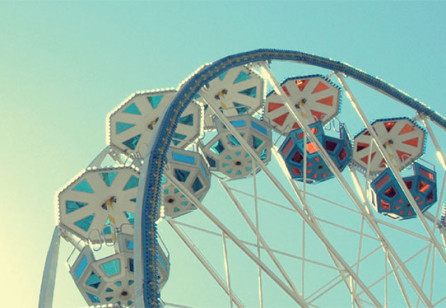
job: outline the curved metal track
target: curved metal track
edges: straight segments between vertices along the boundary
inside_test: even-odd
[[[228,69],[245,64],[259,62],[275,60],[295,62],[320,67],[345,74],[393,98],[427,116],[441,127],[446,129],[446,118],[442,116],[421,102],[409,96],[400,90],[385,82],[345,63],[313,55],[295,51],[260,49],[225,57],[202,68],[186,82],[182,86],[172,102],[160,119],[157,132],[149,145],[148,153],[145,158],[146,164],[142,174],[141,185],[144,189],[139,193],[142,197],[141,212],[136,215],[140,217],[142,261],[141,267],[144,281],[143,285],[144,305],[148,307],[160,307],[159,292],[157,284],[157,272],[156,265],[157,257],[156,248],[157,238],[156,219],[161,191],[161,181],[166,155],[181,114],[201,88],[207,83]]]

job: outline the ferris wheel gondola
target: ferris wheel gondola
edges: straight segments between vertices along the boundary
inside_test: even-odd
[[[58,194],[58,200],[60,220],[60,225],[82,239],[91,241],[93,243],[99,243],[104,239],[104,234],[112,234],[110,228],[114,227],[118,228],[125,224],[133,224],[135,212],[137,192],[139,181],[139,173],[134,167],[118,167],[116,168],[110,168],[88,169],[83,172]],[[106,236],[107,240],[111,240],[111,237]]]
[[[206,84],[205,89],[209,93],[205,98],[198,93],[197,100],[204,104],[204,129],[215,129],[214,113],[209,106],[210,104],[214,105],[227,117],[254,113],[262,107],[265,90],[265,81],[257,74],[244,65],[227,70]]]
[[[117,108],[108,115],[108,142],[125,153],[141,158],[145,156],[148,144],[159,118],[175,96],[176,90],[160,90],[158,91],[150,91],[137,93],[132,95],[127,99]],[[178,130],[173,137],[172,144],[176,147],[185,148],[198,138],[201,128],[201,110],[198,104],[192,102],[183,113],[178,125]]]
[[[386,147],[391,154],[398,157],[395,161],[399,170],[403,169],[412,163],[423,154],[425,141],[425,131],[419,127],[416,123],[407,118],[395,118],[393,119],[381,119],[373,122],[372,126],[379,138],[379,142]],[[386,162],[383,156],[378,150],[377,147],[372,145],[374,142],[369,130],[362,130],[354,139],[353,161],[364,170],[368,170],[372,174],[376,174],[383,171],[386,167]]]
[[[288,134],[291,130],[298,129],[299,125],[290,113],[290,109],[298,113],[307,120],[307,125],[320,121],[324,124],[328,122],[338,114],[340,106],[340,88],[327,78],[323,76],[314,75],[308,76],[288,78],[280,85],[286,95],[291,103],[291,107],[286,105],[285,98],[274,90],[267,95],[265,103],[265,118],[269,119],[273,127],[282,134]]]
[[[139,245],[139,272],[135,267],[135,297],[122,305],[159,306],[159,260],[157,252],[157,227],[170,226],[214,280],[232,305],[250,305],[257,300],[260,306],[272,299],[285,305],[318,306],[336,303],[361,307],[387,305],[389,301],[409,306],[419,300],[427,306],[443,304],[444,292],[435,287],[435,283],[424,284],[425,276],[435,282],[440,272],[446,275],[446,255],[441,241],[440,213],[435,204],[442,201],[442,191],[434,170],[422,165],[420,157],[432,153],[426,137],[434,138],[426,117],[446,128],[446,120],[384,82],[342,63],[300,53],[260,50],[225,58],[203,67],[182,83],[178,90],[144,92],[133,95],[111,114],[108,121],[110,147],[123,158],[120,168],[140,168],[145,177],[139,179],[139,202],[142,212],[133,212],[143,223],[135,226],[135,245]],[[405,107],[400,115],[370,123],[350,90],[342,73],[390,96]],[[68,199],[74,214],[93,201],[73,197],[81,187],[82,196],[90,194],[83,181],[87,182],[94,192],[98,187],[89,182],[104,170],[99,168],[76,179],[67,187],[60,211],[66,210]],[[325,68],[325,72],[310,76],[299,65],[292,77],[285,76],[280,84],[273,72],[275,59],[301,62]],[[341,97],[346,97],[367,128],[352,139],[346,129],[356,115],[340,110]],[[70,220],[63,215],[60,226],[84,239],[89,235],[78,228],[80,216]],[[415,241],[428,242],[432,253],[423,260],[437,271],[420,271],[418,258],[425,246]],[[177,289],[169,287],[168,280],[161,295],[163,302],[185,300]],[[223,243],[223,271],[217,270],[215,239]],[[115,199],[105,194],[94,211],[109,210]],[[106,299],[91,292],[100,302],[88,301],[89,295],[84,296],[89,304],[107,305]],[[336,132],[330,131],[329,124],[334,118],[343,123]],[[259,292],[246,291],[248,276],[252,278]],[[244,257],[232,258],[235,248],[239,248]],[[192,239],[194,231],[203,234],[194,244]],[[184,256],[172,252],[170,262]],[[191,279],[190,275],[176,283],[180,286]],[[230,203],[235,205],[239,218],[230,209]],[[108,224],[102,220],[95,228],[102,228]],[[241,279],[237,268],[247,272]],[[377,259],[384,260],[384,266],[377,266]],[[372,208],[390,218],[375,214]],[[414,174],[406,176],[411,166]],[[164,215],[159,215],[159,209],[164,207]],[[121,259],[115,254],[108,258]],[[103,260],[90,258],[93,263]]]

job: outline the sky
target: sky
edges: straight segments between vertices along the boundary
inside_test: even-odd
[[[84,168],[105,146],[105,116],[128,96],[137,91],[175,87],[200,66],[231,54],[261,48],[272,48],[302,51],[345,62],[386,80],[440,112],[446,115],[444,77],[446,65],[446,19],[446,1],[204,1],[0,1],[0,137],[2,141],[0,156],[0,207],[3,213],[0,234],[3,248],[0,253],[0,287],[9,293],[3,297],[3,306],[36,308],[45,258],[55,223],[55,193]],[[86,307],[84,302],[67,275],[58,274],[54,307]],[[65,261],[71,248],[63,246],[58,272],[67,272]]]

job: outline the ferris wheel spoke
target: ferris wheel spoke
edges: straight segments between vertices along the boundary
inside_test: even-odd
[[[433,297],[434,281],[434,276],[435,270],[434,272],[435,267],[436,255],[434,252],[432,260],[431,274],[430,289],[430,299],[431,301]]]
[[[383,248],[389,249],[393,257],[397,262],[401,268],[403,268],[406,276],[418,294],[426,305],[430,306],[431,304],[424,293],[416,282],[409,270],[403,266],[401,260],[397,255],[395,250],[391,247],[389,242],[385,238],[383,233],[378,228],[378,227],[369,214],[365,212],[359,199],[344,179],[339,170],[338,170],[322,145],[311,130],[304,119],[303,119],[290,107],[291,103],[284,91],[279,85],[266,65],[263,65],[262,68],[267,76],[269,81],[277,92],[281,94],[291,115],[293,116],[299,125],[306,133],[309,137],[310,141],[316,145],[322,158],[329,167],[330,170],[340,182],[342,186],[354,203],[363,213],[368,219],[369,224],[379,237],[385,241]],[[346,87],[342,84],[348,95],[351,94]]]
[[[230,306],[231,308],[233,307],[232,298],[232,294],[231,283],[229,267],[228,255],[226,241],[226,236],[224,232],[222,232],[223,255],[224,257],[224,265],[226,277],[226,279],[228,294],[230,301]]]
[[[339,225],[331,222],[327,220],[323,220],[316,217],[307,202],[304,191],[300,189],[295,181],[293,181],[289,173],[286,168],[282,168],[284,171],[285,175],[295,194],[303,206],[305,213],[310,220],[310,221],[314,222],[314,228],[316,228],[321,235],[323,233],[319,223],[317,222],[323,222],[347,231],[352,232],[357,232],[353,230]],[[354,288],[349,283],[347,275],[344,274],[345,270],[339,261],[329,248],[327,247],[328,252],[339,272],[351,294],[354,302],[360,305],[359,300],[356,295]],[[284,165],[284,162],[282,158],[278,153],[277,149],[273,147],[273,153],[276,159],[280,165]],[[357,284],[359,282],[352,276],[350,276]],[[349,269],[353,272],[352,268]],[[356,273],[357,277],[360,276]],[[306,173],[304,168],[305,175]],[[305,185],[305,179],[304,182]]]
[[[333,206],[339,207],[339,208],[358,215],[361,215],[361,212],[353,208],[348,207],[334,201],[335,200],[330,200],[321,196],[307,191],[305,195],[327,203]],[[260,197],[257,197],[258,200],[273,206],[292,212],[296,213],[296,210],[285,205]],[[233,187],[231,187],[231,190],[249,197],[254,198],[254,195],[249,193],[245,191],[243,191]]]
[[[370,238],[377,240],[376,238],[368,236]],[[358,267],[358,263],[354,264]],[[354,231],[353,231],[355,233],[359,233]],[[362,259],[365,260],[366,260],[366,258]],[[353,264],[352,267],[354,266]],[[284,209],[286,209],[285,207]],[[366,236],[367,238],[367,235]],[[379,247],[378,248],[379,250]]]
[[[284,93],[284,90],[280,87],[267,67],[263,64],[262,68],[271,84],[272,84],[275,90],[282,95],[287,104],[289,110],[299,124],[306,132],[309,136],[311,141],[317,145],[321,155],[326,163],[329,165],[330,169],[336,176],[341,183],[344,188],[348,192],[350,196],[360,209],[361,209],[360,203],[355,194],[352,192],[340,173],[334,165],[327,153],[320,143],[315,137],[305,122],[290,106],[290,103],[287,97]],[[377,233],[380,238],[383,238],[381,232]],[[416,284],[414,280],[412,278],[412,283]],[[418,291],[422,293],[422,292],[418,286]],[[292,183],[293,187],[295,185],[293,181]],[[407,269],[406,271],[408,274],[409,272]],[[364,197],[361,199],[366,200]]]
[[[333,278],[329,281],[327,282],[308,296],[305,298],[310,302],[308,303],[312,303],[322,296],[337,285],[341,283],[343,280],[343,278],[341,274],[339,274]],[[376,253],[380,251],[381,248],[382,247],[378,246],[360,259],[360,262],[362,262],[374,255]],[[358,264],[354,263],[356,264],[352,264],[352,268]],[[359,297],[362,293],[362,292],[358,294]]]
[[[438,301],[434,303],[435,308],[436,307],[444,301],[446,300],[446,296],[445,296],[439,300]]]
[[[385,303],[385,307],[388,307],[388,263],[387,261],[388,257],[388,253],[386,253],[385,256],[384,260],[385,264],[385,292],[384,297]],[[407,300],[406,300],[406,304],[408,303]],[[406,297],[404,298],[406,299]]]
[[[426,274],[427,276],[427,271],[430,259],[431,253],[432,253],[433,245],[431,244],[428,250],[427,257],[426,255],[426,260],[424,265],[423,274],[421,282],[421,288],[423,288],[425,284]],[[419,307],[420,303],[420,299],[418,299],[417,303],[417,307]],[[432,300],[431,296],[430,295],[430,300]],[[431,276],[433,279],[432,275]]]
[[[234,204],[242,215],[246,222],[249,226],[252,231],[256,236],[257,240],[262,244],[262,246],[266,251],[285,279],[296,294],[300,294],[293,282],[271,250],[269,246],[266,242],[250,219],[248,215],[240,203],[236,198],[229,188],[225,182],[219,181],[220,183],[232,200]]]
[[[295,181],[292,180],[289,172],[285,172],[286,168],[282,168],[284,171],[287,179],[289,183],[292,187],[296,195],[302,204],[306,214],[315,224],[321,234],[322,230],[318,222],[323,222],[330,225],[337,227],[341,229],[355,233],[356,231],[344,227],[326,220],[316,217],[309,206],[305,197],[305,191],[300,189]],[[340,274],[351,294],[354,302],[360,305],[360,304],[355,294],[354,288],[347,279],[348,277],[346,276],[342,267],[338,261],[331,252],[332,251],[328,250],[329,253]],[[280,165],[284,165],[284,161],[278,153],[276,148],[274,148],[273,153],[276,159]],[[351,275],[350,280],[354,279]],[[306,173],[304,168],[304,174]],[[305,179],[304,184],[305,186]]]
[[[342,283],[344,279],[340,273],[339,275],[334,278],[328,282],[326,283],[317,290],[311,294],[311,295],[306,298],[309,302],[311,304],[332,290],[338,285]]]
[[[184,308],[194,308],[190,306],[186,306],[172,303],[163,301],[162,304],[163,302],[164,307],[169,307]]]
[[[441,229],[444,229],[444,225],[440,222],[441,220],[441,216],[443,216],[446,211],[446,204],[444,201],[444,194],[446,190],[446,171],[444,174],[441,191],[439,201],[443,206],[439,206],[435,217],[435,225],[439,225],[440,230]]]
[[[365,285],[343,259],[331,244],[329,240],[325,237],[302,211],[294,200],[282,187],[280,183],[264,164],[255,152],[244,139],[231,123],[216,106],[209,104],[209,106],[217,116],[243,147],[251,156],[256,161],[257,165],[261,168],[276,187],[280,190],[283,195],[303,218],[327,247],[331,254],[335,255],[336,259],[348,273],[349,275],[353,276],[360,286],[366,293],[369,298],[379,307],[379,302],[373,294],[367,290]],[[316,143],[321,152],[324,152],[322,147],[319,142],[309,130],[308,126],[299,125],[305,127],[310,136],[312,135],[312,141],[316,140]],[[205,102],[210,102],[207,91],[202,91],[201,95]],[[328,157],[328,155],[325,151],[325,156]]]
[[[339,224],[333,223],[333,222],[326,219],[321,218],[316,216],[313,216],[313,219],[317,220],[319,222],[324,223],[324,224],[333,226],[339,229],[344,230],[352,234],[355,234],[361,236],[359,237],[363,237],[377,241],[381,241],[378,238],[367,234],[365,234],[361,231],[357,231],[353,229],[345,227],[345,226]]]
[[[397,165],[391,157],[398,157],[391,147],[392,146],[387,146],[386,150],[379,140],[380,140],[376,132],[372,127],[365,114],[360,107],[358,103],[352,93],[344,78],[338,73],[336,75],[344,88],[349,99],[352,105],[358,114],[360,118],[373,138],[375,144],[387,163],[396,179],[400,187],[403,191],[410,204],[417,214],[420,221],[423,227],[427,232],[436,249],[437,249],[441,256],[444,262],[446,263],[446,254],[444,250],[440,245],[438,241],[434,235],[417,203],[409,190],[405,184],[398,170],[395,166]],[[387,151],[390,150],[390,153]]]
[[[389,228],[400,232],[403,234],[410,235],[417,238],[421,239],[427,242],[430,242],[430,238],[415,232],[409,229],[401,227],[397,225],[390,223],[387,221],[380,219],[375,216],[372,215],[373,212],[370,209],[370,207],[366,207],[367,213],[369,213],[373,218],[375,222],[381,225],[383,225]],[[367,200],[365,196],[366,194],[364,190],[360,187],[359,181],[356,170],[352,168],[350,168],[350,174],[353,181],[354,185],[357,189],[358,196],[359,196],[362,201],[366,204],[367,204]]]
[[[228,228],[221,223],[219,219],[215,216],[192,194],[174,177],[170,174],[166,174],[166,178],[167,178],[184,193],[189,200],[191,202],[217,226],[252,260],[263,269],[268,276],[274,281],[293,299],[301,306],[307,307],[308,305],[305,301],[300,294],[295,292],[287,286],[260,260],[231,232]]]
[[[52,307],[53,301],[54,292],[59,253],[61,232],[59,227],[57,225],[54,230],[49,249],[47,255],[45,263],[44,272],[42,279],[41,288],[39,298],[39,307]]]
[[[428,217],[430,216],[426,215],[430,213],[425,213],[426,218],[430,219],[433,222],[432,231],[433,233],[438,227],[440,234],[440,235],[444,234],[444,227],[441,223],[442,207],[438,205],[436,213],[434,217]],[[445,203],[443,201],[444,194],[446,186],[446,172],[444,172],[443,178],[442,182],[439,196],[438,201],[439,204],[443,204],[443,208]],[[445,250],[446,248],[446,243],[444,242]]]
[[[426,250],[428,249],[431,244],[429,244],[422,248],[414,254],[406,259],[403,263],[406,264],[411,261],[417,257]],[[384,274],[383,276],[377,279],[368,286],[370,288],[374,287],[375,286],[386,278],[386,277]],[[394,274],[395,271],[401,268],[400,267],[399,265],[395,265],[387,274],[388,275]],[[398,272],[395,276],[397,280],[400,279],[399,276]],[[389,256],[388,260],[392,257],[390,256]],[[393,264],[389,261],[391,265]],[[402,286],[402,281],[401,284]]]
[[[254,195],[255,217],[255,227],[256,233],[260,233],[259,232],[260,227],[259,222],[258,196],[257,191],[257,177],[256,172],[253,172],[253,185]],[[258,281],[259,303],[259,308],[263,308],[263,294],[262,275],[262,271],[260,267],[258,267]],[[260,248],[260,242],[258,238],[256,242],[257,250],[257,256],[260,260],[261,259]],[[257,170],[256,165],[254,161],[252,163],[252,170]],[[302,292],[302,296],[304,296],[303,291]]]
[[[389,228],[400,232],[403,234],[411,235],[412,236],[423,240],[427,242],[430,242],[430,239],[427,237],[413,231],[409,229],[405,228],[403,228],[394,224],[390,223],[389,222],[375,217],[375,221],[379,224],[385,226]]]
[[[67,263],[72,277],[88,305],[157,306],[188,307],[179,304],[191,299],[176,299],[181,272],[174,266],[174,274],[170,274],[170,256],[181,256],[181,249],[190,249],[193,266],[203,267],[200,272],[210,276],[209,294],[215,289],[225,305],[241,307],[255,303],[261,307],[291,302],[303,307],[318,307],[340,303],[354,307],[401,305],[409,307],[442,306],[446,299],[441,288],[446,260],[446,204],[443,200],[446,186],[446,157],[442,147],[442,135],[446,130],[446,118],[386,82],[346,64],[317,56],[291,51],[259,50],[227,57],[201,67],[175,88],[134,93],[106,117],[107,145],[93,160],[84,171],[63,188],[58,194],[59,234],[73,249]],[[362,108],[373,116],[379,110],[379,102],[370,96],[373,106],[359,105],[347,83],[351,80],[385,95],[401,105],[394,109],[383,106],[385,113],[413,111],[391,119],[379,119],[370,124]],[[185,244],[173,245],[171,253],[157,236],[168,226],[168,235]],[[353,138],[346,127],[358,123],[359,118],[366,127]],[[200,292],[209,277],[194,275],[196,286],[190,292]],[[41,301],[53,296],[42,281]],[[159,294],[169,276],[173,282],[160,294],[172,303],[164,302]],[[321,71],[299,70],[305,63]],[[345,98],[351,103],[340,108]],[[291,67],[282,67],[281,60]],[[438,209],[430,209],[437,202]],[[245,275],[240,275],[239,265]]]
[[[386,251],[385,254],[386,258],[390,264],[390,266],[393,272],[394,276],[401,291],[403,297],[407,306],[411,307],[410,299],[409,298],[407,292],[400,275],[397,269],[398,269],[393,257],[389,255],[388,251]],[[385,278],[387,284],[388,279],[388,275],[386,273]],[[386,297],[385,296],[386,300],[388,299],[387,295]],[[386,265],[387,267],[387,262]]]
[[[427,130],[436,150],[436,154],[439,161],[444,170],[446,171],[446,162],[445,155],[435,134],[434,133],[427,117],[425,116],[420,113],[418,113],[418,115],[421,119],[424,124],[424,125]]]
[[[171,219],[167,221],[171,227],[182,240],[200,262],[219,285],[223,290],[229,297],[231,301],[235,303],[237,307],[242,307],[244,306],[240,300],[235,294],[234,290],[230,289],[208,261],[206,259],[202,254],[181,229],[176,225],[179,223]]]
[[[221,234],[207,229],[202,228],[182,222],[178,221],[169,220],[169,222],[173,222],[174,224],[202,232],[212,235],[216,237],[221,237]],[[303,258],[294,254],[289,253],[278,249],[271,248],[271,251],[275,254],[287,257],[299,261],[303,261]],[[306,258],[304,262],[310,263],[323,268],[333,270],[337,268],[331,265],[319,262],[319,261],[308,258]],[[240,242],[247,246],[254,247],[252,248],[257,248],[256,243],[240,239]],[[260,247],[261,250],[266,250],[262,247]]]
[[[306,247],[306,235],[305,228],[306,230],[305,224],[302,224],[302,260],[303,258],[302,265],[302,271],[301,275],[302,283],[302,294],[305,298],[305,271],[306,261],[305,263],[306,253],[305,249]]]
[[[360,264],[360,260],[362,252],[363,245],[364,231],[364,226],[365,220],[363,216],[361,219],[360,235],[357,255],[356,262],[356,273],[359,277]]]
[[[363,195],[360,197],[365,201],[364,203],[366,211],[364,211],[364,217],[368,218],[369,223],[374,223],[375,228],[375,232],[377,232],[387,259],[392,269],[393,270],[389,273],[393,273],[406,303],[408,305],[410,305],[410,301],[401,278],[397,270],[398,266],[403,271],[411,284],[415,289],[419,295],[419,298],[423,298],[425,295],[421,287],[417,284],[412,276],[407,276],[406,273],[410,273],[406,266],[396,254],[396,252],[387,239],[377,224],[378,220],[373,216],[372,212],[365,196]],[[355,172],[351,172],[352,178],[354,182],[358,182],[357,176]],[[398,227],[384,222],[387,225],[397,230],[402,229]],[[358,194],[364,194],[364,190],[358,190]],[[430,243],[430,238],[424,238],[424,239]],[[411,233],[416,236],[419,237],[416,233],[412,232]],[[384,275],[385,279],[387,279],[387,275]],[[421,293],[424,296],[420,296]],[[359,185],[356,185],[357,188]]]
[[[395,261],[393,257],[388,255],[387,251],[386,253],[387,257],[392,269],[389,273],[394,275],[397,283],[400,289],[405,301],[408,306],[410,306],[410,300],[402,279],[399,273],[398,274],[399,265],[395,264]],[[431,245],[430,243],[426,247],[420,250],[411,257],[407,259],[408,260],[403,263],[406,264],[413,259],[419,255]],[[419,287],[422,291],[424,288],[424,279]],[[422,297],[418,296],[418,301],[422,301]],[[385,278],[387,279],[387,275]],[[431,299],[430,297],[430,301],[431,303]],[[376,281],[379,282],[379,280]],[[406,268],[405,266],[404,269]]]

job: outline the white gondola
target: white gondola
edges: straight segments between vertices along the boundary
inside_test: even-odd
[[[101,238],[104,233],[110,235],[112,226],[119,227],[124,224],[134,223],[135,208],[139,181],[139,173],[134,167],[114,167],[110,168],[88,169],[83,172],[58,194],[58,201],[60,225],[66,230],[78,236],[84,240],[88,240],[94,243],[101,241]]]
[[[386,148],[390,155],[395,157],[395,162],[400,171],[411,164],[423,154],[425,141],[426,132],[411,120],[407,118],[396,118],[394,119],[381,119],[373,122],[372,126],[379,138],[379,142]],[[374,141],[368,130],[363,130],[354,138],[353,155],[353,160],[358,166],[364,170],[368,170],[372,174],[376,174],[384,171],[387,166],[384,158],[374,143],[372,148],[371,146]]]
[[[228,297],[227,305],[252,306],[258,302],[260,306],[412,306],[420,303],[426,307],[440,306],[446,301],[440,280],[445,274],[445,215],[434,204],[442,202],[444,184],[434,178],[445,169],[445,157],[429,121],[446,128],[446,119],[408,95],[381,80],[343,63],[312,55],[289,51],[261,50],[225,58],[202,67],[175,90],[138,92],[124,102],[108,116],[108,146],[85,171],[60,192],[58,199],[60,219],[53,237],[46,263],[40,301],[42,308],[52,301],[60,235],[80,252],[69,270],[87,304],[95,306],[114,305],[138,307],[170,306],[221,306],[220,296],[216,302],[188,302],[191,298],[200,301],[203,291]],[[301,63],[319,66],[318,75],[300,75],[279,83],[270,68],[285,58],[293,63],[292,72],[301,72]],[[160,294],[158,286],[163,287],[169,278],[170,256],[166,249],[156,245],[158,238],[157,231],[178,235],[190,251],[190,256],[172,237],[172,259],[178,260],[179,269]],[[359,104],[346,82],[346,75],[356,88],[366,85],[387,95],[382,103],[365,95],[363,104]],[[409,116],[413,117],[380,120],[370,123],[365,114],[387,110],[387,101],[402,103],[392,116]],[[367,127],[354,138],[353,154],[350,154],[350,137],[343,126],[336,127],[336,122],[358,125],[359,120]],[[429,147],[424,157],[426,161],[438,159],[429,170],[417,167],[425,146]],[[197,260],[214,280],[218,292],[195,265]],[[120,167],[104,168],[100,164],[108,154]],[[194,268],[193,287],[184,292],[184,285],[191,283],[189,265]],[[387,215],[398,214],[398,221],[375,214],[372,207]],[[341,94],[351,103],[340,112]],[[414,164],[414,178],[401,177]],[[136,219],[135,233],[126,231],[126,225],[132,225]],[[102,243],[105,249],[100,256],[95,249]],[[406,206],[407,213],[401,213],[401,204]],[[286,165],[292,159],[298,166]]]
[[[70,267],[70,273],[78,289],[88,304],[95,307],[110,307],[114,305],[120,307],[129,307],[133,305],[135,300],[134,282],[134,255],[133,257],[134,245],[133,234],[123,233],[119,233],[115,245],[115,252],[105,257],[100,258],[96,258],[95,254],[92,249],[88,245],[83,248],[73,263]],[[157,252],[159,273],[158,282],[160,288],[163,287],[168,278],[170,267],[169,255],[166,249],[158,245]]]
[[[205,100],[201,95],[196,99],[203,103],[205,111],[204,116],[204,127],[206,130],[215,129],[214,116],[214,112],[207,106],[210,104],[217,106],[222,113],[227,117],[254,113],[262,107],[266,84],[262,78],[255,72],[244,66],[230,69],[208,83],[205,88],[208,93]]]
[[[145,156],[148,143],[153,133],[159,118],[175,96],[176,90],[164,90],[162,91],[151,91],[138,93],[134,94],[127,99],[115,110],[108,115],[108,142],[128,155],[132,155],[141,158]],[[197,104],[192,102],[183,113],[179,121],[177,130],[172,140],[172,145],[178,147],[185,148],[199,136],[201,127],[201,107]]]
[[[298,124],[290,112],[289,108],[298,113],[306,121],[308,125],[320,121],[325,124],[338,114],[340,106],[340,89],[324,76],[313,75],[315,76],[308,76],[288,78],[280,85],[291,104],[288,108],[283,97],[278,93],[274,91],[270,92],[266,98],[265,107],[265,113],[264,117],[270,121],[273,128],[282,134],[286,135],[292,130],[300,128]]]
[[[169,152],[167,160],[167,166],[165,172],[176,178],[180,183],[198,199],[202,200],[210,188],[210,174],[208,166],[203,157],[200,153],[172,147]],[[164,176],[165,183],[162,185],[163,195],[163,216],[174,218],[190,212],[196,209],[195,205],[188,200],[183,192]]]
[[[209,163],[211,170],[216,171],[231,179],[242,178],[250,175],[254,171],[253,166],[253,160],[250,154],[242,146],[235,136],[229,131],[221,121],[215,119],[215,123],[218,134],[203,146],[203,151]],[[242,115],[228,118],[231,124],[262,160],[265,164],[271,160],[271,148],[272,144],[271,137],[271,130],[268,124],[257,119],[249,115]]]

